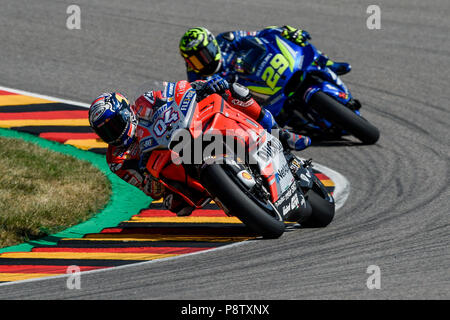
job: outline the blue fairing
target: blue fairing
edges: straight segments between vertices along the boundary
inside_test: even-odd
[[[304,99],[305,103],[308,103],[313,93],[314,93],[320,90],[326,93],[340,102],[345,105],[349,102],[351,98],[351,94],[340,89],[330,82],[325,81],[323,82],[312,86],[305,92]],[[344,92],[345,94],[342,93]]]
[[[233,58],[234,70],[238,82],[249,88],[261,104],[275,116],[279,115],[286,101],[291,93],[286,90],[291,79],[296,79],[299,84],[309,73],[319,74],[323,82],[317,83],[313,85],[305,91],[303,111],[310,113],[316,118],[317,122],[325,123],[328,128],[331,124],[319,118],[317,114],[308,110],[307,104],[312,94],[319,90],[326,93],[345,105],[352,98],[350,92],[337,75],[326,66],[327,58],[319,53],[317,49],[311,44],[301,47],[273,32],[264,32],[257,37],[248,36],[241,40],[242,52],[237,52]]]

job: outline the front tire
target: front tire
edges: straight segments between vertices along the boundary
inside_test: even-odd
[[[317,91],[311,98],[310,103],[316,111],[317,111],[326,119],[332,123],[347,131],[363,142],[365,144],[373,144],[378,141],[380,134],[379,130],[368,121],[355,113],[322,91]]]
[[[284,222],[276,219],[267,212],[267,208],[265,208],[257,201],[253,201],[246,193],[250,191],[234,181],[220,165],[214,164],[203,169],[201,176],[201,182],[212,196],[218,198],[222,204],[228,211],[239,219],[252,230],[263,237],[272,239],[280,237],[284,233],[285,227]]]

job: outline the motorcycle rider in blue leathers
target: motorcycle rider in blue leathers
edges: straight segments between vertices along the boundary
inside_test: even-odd
[[[206,79],[212,75],[217,74],[224,78],[230,83],[235,82],[241,71],[240,66],[237,62],[236,55],[246,49],[243,39],[247,37],[263,37],[268,33],[274,33],[281,36],[297,45],[304,46],[311,38],[308,32],[304,30],[294,28],[290,26],[285,26],[281,27],[268,27],[259,31],[232,31],[221,33],[216,37],[204,27],[197,27],[189,29],[182,37],[179,44],[180,52],[186,63],[188,81],[193,81],[202,79]],[[342,75],[348,73],[351,69],[350,64],[343,62],[335,62],[325,56],[327,60],[327,66],[338,75]]]
[[[279,27],[268,27],[262,30],[253,32],[243,31],[233,31],[221,33],[216,37],[204,27],[198,27],[189,29],[182,37],[179,44],[180,52],[186,63],[188,81],[207,80],[214,76],[219,76],[225,79],[230,83],[234,83],[238,79],[241,67],[237,62],[236,55],[245,50],[244,38],[251,37],[263,36],[267,33],[275,33],[301,46],[305,45],[310,38],[309,33],[303,30],[299,30],[289,26]],[[350,72],[351,67],[348,63],[340,62],[334,62],[327,57],[327,66],[340,75]],[[311,144],[310,138],[303,135],[296,135],[288,131],[294,141],[289,144],[295,144],[295,150],[302,150]],[[269,110],[266,110],[266,117],[279,128]]]

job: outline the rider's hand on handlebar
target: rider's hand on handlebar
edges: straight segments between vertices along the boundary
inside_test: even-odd
[[[284,26],[285,30],[283,31],[281,35],[287,39],[301,46],[305,46],[307,43],[307,41],[311,39],[310,35],[307,31],[299,29],[296,29],[289,26]]]
[[[197,96],[197,101],[199,101],[214,93],[221,94],[225,93],[226,90],[229,89],[229,83],[224,79],[217,75],[213,75],[209,80],[205,81],[196,81],[191,83],[192,87],[196,90]]]
[[[207,94],[212,94],[214,93],[221,94],[225,93],[226,90],[229,89],[229,85],[227,81],[221,77],[216,75],[215,74],[212,78],[207,81],[204,85],[204,89]]]

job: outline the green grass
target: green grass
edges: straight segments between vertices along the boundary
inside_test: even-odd
[[[58,232],[88,219],[105,207],[111,194],[111,185],[103,173],[94,167],[88,162],[78,160],[70,156],[50,151],[19,139],[0,138],[0,247],[5,247],[36,239]]]

